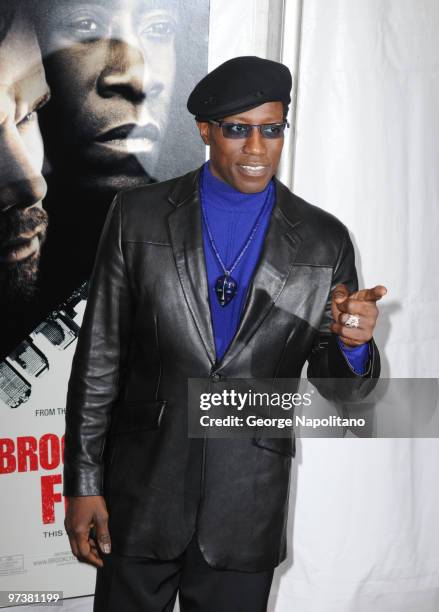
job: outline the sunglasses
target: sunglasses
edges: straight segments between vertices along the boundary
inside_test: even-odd
[[[254,128],[258,128],[260,133],[264,138],[273,139],[277,139],[282,137],[286,127],[289,127],[288,122],[265,124],[253,124],[235,123],[211,120],[208,122],[221,128],[223,136],[230,139],[244,139],[250,136]]]

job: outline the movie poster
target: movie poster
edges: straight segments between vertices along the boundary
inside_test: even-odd
[[[68,378],[87,297],[87,289],[99,237],[109,205],[117,191],[174,177],[191,170],[204,161],[205,149],[186,107],[187,95],[207,71],[209,0],[181,2],[174,0],[38,0],[0,0],[0,412],[0,493],[3,505],[0,532],[0,589],[63,589],[65,598],[94,592],[95,568],[76,562],[63,529],[64,501],[62,491],[64,414]]]

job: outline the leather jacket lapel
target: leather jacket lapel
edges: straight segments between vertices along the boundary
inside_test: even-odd
[[[211,320],[203,243],[200,202],[198,188],[198,180],[199,170],[186,175],[178,182],[170,194],[169,199],[177,208],[168,216],[168,221],[172,247],[179,278],[186,300],[212,366],[215,362],[215,348]]]
[[[300,234],[296,230],[302,221],[295,213],[295,209],[291,194],[280,182],[276,180],[276,202],[265,239],[262,253],[249,289],[238,330],[219,365],[224,367],[244,348],[270,311],[284,287],[301,242]],[[186,175],[176,184],[169,197],[176,208],[169,216],[168,221],[172,247],[182,289],[210,361],[215,364],[215,347],[211,319],[203,244],[201,214],[198,187],[199,170]]]
[[[276,179],[276,202],[265,239],[263,249],[250,286],[248,292],[240,323],[237,331],[220,364],[222,366],[227,365],[244,348],[261,324],[275,303],[284,287],[293,264],[301,241],[300,235],[296,230],[302,220],[295,215],[295,209],[291,202],[290,192]]]

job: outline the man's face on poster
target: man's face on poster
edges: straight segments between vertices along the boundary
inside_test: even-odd
[[[0,153],[1,157],[0,172],[0,304],[32,296],[37,276],[41,245],[45,236],[47,224],[47,214],[42,208],[42,201],[46,192],[46,184],[41,173],[43,162],[43,146],[38,124],[37,111],[47,101],[49,93],[44,74],[40,51],[33,28],[28,21],[20,2],[7,2],[0,1]]]
[[[94,0],[87,2],[76,0],[45,0],[41,5],[39,20],[40,38],[53,99],[54,116],[61,141],[59,146],[70,147],[70,159],[74,158],[76,167],[71,169],[85,187],[113,190],[133,186],[145,182],[145,175],[153,176],[166,126],[175,72],[175,35],[177,19],[177,3],[172,0]]]

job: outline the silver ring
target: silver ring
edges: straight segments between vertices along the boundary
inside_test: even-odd
[[[352,328],[358,328],[360,323],[360,318],[358,315],[354,315],[350,314],[344,325],[347,327]]]

